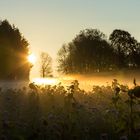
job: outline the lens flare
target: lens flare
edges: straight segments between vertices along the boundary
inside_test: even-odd
[[[27,58],[28,60],[31,64],[35,64],[36,60],[36,56],[34,54],[30,54],[30,56],[29,54]]]

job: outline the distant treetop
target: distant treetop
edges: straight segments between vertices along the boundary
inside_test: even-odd
[[[128,69],[133,68],[139,68],[140,66],[140,43],[126,31],[117,29],[113,31],[108,40],[105,34],[100,31],[101,30],[95,29],[87,29],[80,31],[80,32],[72,41],[67,44],[64,44],[60,50],[58,52],[58,71],[68,74],[75,73],[89,73],[105,71],[109,71],[120,70],[124,68]]]

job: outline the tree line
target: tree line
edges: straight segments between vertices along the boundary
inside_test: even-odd
[[[104,33],[97,29],[86,29],[81,31],[77,34],[73,40],[68,43],[63,45],[58,52],[58,71],[67,74],[78,73],[82,74],[89,73],[107,71],[112,71],[126,69],[136,69],[140,68],[140,44],[129,32],[122,30],[115,29],[108,38]],[[11,24],[6,20],[1,20],[0,23],[0,80],[29,80],[29,76],[32,65],[27,59],[29,52],[29,43],[20,32],[18,28]],[[42,52],[40,58],[40,76],[43,77],[52,76],[52,59],[48,53]]]
[[[107,71],[112,71],[126,69],[138,69],[140,66],[140,43],[128,32],[123,30],[115,29],[110,35],[108,40],[107,37],[104,33],[97,29],[86,29],[81,31],[80,32],[71,42],[70,42],[62,46],[58,53],[58,71],[66,74],[75,73],[89,73]]]

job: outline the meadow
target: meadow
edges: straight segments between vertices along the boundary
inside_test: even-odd
[[[64,87],[61,83],[54,85],[39,86],[34,84],[35,83],[30,83],[28,87],[24,87],[19,89],[0,89],[0,139],[5,140],[120,140],[118,139],[125,140],[129,139],[132,140],[139,140],[140,136],[140,94],[140,88],[137,84],[135,78],[132,82],[134,85],[130,90],[128,86],[120,84],[115,78],[111,85],[103,86],[93,86],[91,91],[87,91],[79,89],[79,84],[77,80],[72,81],[69,85]]]

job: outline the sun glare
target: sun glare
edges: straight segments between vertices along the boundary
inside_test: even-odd
[[[28,55],[28,59],[27,57],[28,61],[32,64],[35,64],[36,60],[36,56],[33,54]]]
[[[53,85],[57,84],[58,80],[57,82],[57,79],[53,78],[37,78],[33,79],[33,82],[38,85]]]

